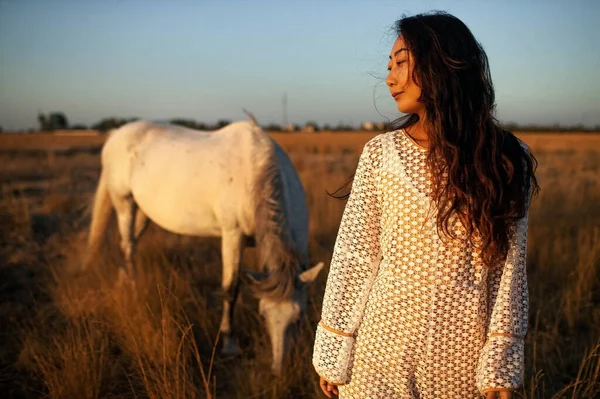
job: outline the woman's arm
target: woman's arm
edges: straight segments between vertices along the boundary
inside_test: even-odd
[[[313,357],[313,365],[320,376],[333,385],[342,385],[350,380],[350,364],[354,341],[354,335],[362,317],[367,298],[378,268],[380,256],[380,220],[381,212],[378,195],[377,181],[377,172],[381,164],[382,152],[380,139],[376,137],[366,144],[360,157],[349,198],[343,214],[334,249],[325,291],[320,322],[317,327]]]
[[[529,208],[527,208],[525,215],[513,225],[514,232],[504,267],[491,270],[488,276],[488,289],[489,307],[491,311],[486,342],[480,354],[477,371],[477,387],[482,393],[495,392],[514,391],[522,385],[524,369],[524,339],[527,332],[529,300],[526,267],[528,221]]]

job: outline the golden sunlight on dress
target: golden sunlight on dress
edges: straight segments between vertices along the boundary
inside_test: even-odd
[[[506,263],[493,270],[485,268],[476,249],[466,241],[463,226],[455,217],[451,225],[460,240],[441,239],[436,230],[435,215],[428,218],[430,183],[426,170],[427,151],[409,138],[402,129],[377,136],[366,144],[360,159],[352,189],[340,226],[328,277],[320,322],[317,328],[313,359],[316,371],[325,379],[339,386],[341,399],[388,398],[452,399],[479,398],[481,393],[491,390],[515,389],[521,385],[523,372],[523,338],[527,329],[528,294],[525,269],[527,216],[517,223]]]

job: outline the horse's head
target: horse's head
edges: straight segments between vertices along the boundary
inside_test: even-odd
[[[314,266],[294,276],[293,289],[285,295],[262,295],[260,291],[256,291],[259,299],[259,312],[265,321],[268,332],[270,337],[272,349],[272,370],[275,375],[281,375],[284,354],[285,355],[289,350],[290,343],[298,326],[298,322],[301,321],[307,307],[307,288],[316,278],[324,265],[322,261]],[[265,273],[250,271],[246,271],[253,281],[259,285],[272,277],[272,273]]]

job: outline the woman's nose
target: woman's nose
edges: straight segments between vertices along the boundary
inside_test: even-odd
[[[388,75],[386,79],[386,85],[391,88],[391,87],[395,85],[396,83],[395,79],[391,76],[391,71]]]

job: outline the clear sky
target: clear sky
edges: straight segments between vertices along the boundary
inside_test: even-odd
[[[241,109],[245,107],[253,112],[261,123],[283,122],[282,96],[287,91],[289,122],[348,123],[357,125],[360,121],[393,119],[399,116],[384,84],[389,50],[394,40],[389,27],[404,13],[412,14],[435,9],[448,11],[465,22],[488,53],[498,104],[498,117],[502,122],[600,125],[600,0],[454,1],[413,0],[367,1],[170,0],[0,0],[0,124],[5,130],[37,127],[37,112],[65,111],[71,123],[90,124],[109,116],[163,119],[182,117],[208,122],[246,118]]]

